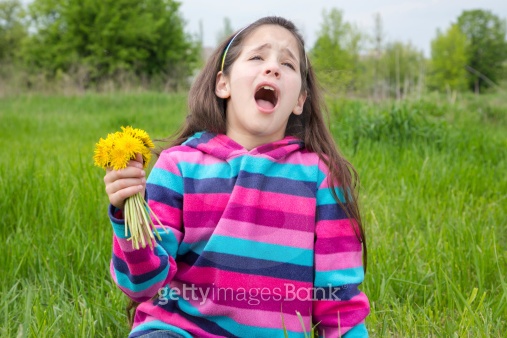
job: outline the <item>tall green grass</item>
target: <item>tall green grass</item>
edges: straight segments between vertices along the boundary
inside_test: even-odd
[[[372,310],[367,323],[372,336],[501,337],[507,330],[507,161],[507,102],[499,96],[491,98],[464,97],[457,105],[449,105],[433,98],[412,102],[376,104],[347,100],[330,102],[332,131],[341,149],[358,170],[361,180],[361,204],[369,246],[368,270],[363,288],[370,298]],[[107,197],[104,191],[102,170],[93,166],[92,158],[94,142],[123,125],[130,125],[147,130],[153,138],[165,137],[177,129],[185,115],[185,96],[143,93],[107,95],[93,94],[75,97],[24,95],[0,99],[0,239],[4,252],[0,259],[0,337],[125,337],[129,331],[124,310],[127,300],[113,284],[109,275],[109,261],[111,253],[111,229],[106,215]]]

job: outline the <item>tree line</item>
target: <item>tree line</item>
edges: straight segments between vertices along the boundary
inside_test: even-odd
[[[133,83],[146,87],[168,90],[186,88],[203,61],[202,36],[193,36],[185,32],[185,23],[179,11],[180,2],[171,0],[35,0],[26,7],[18,0],[0,0],[0,82],[17,84],[19,89],[38,89],[41,83],[61,83],[84,90],[101,88],[104,84]],[[424,53],[409,43],[386,40],[382,19],[378,13],[374,18],[374,30],[366,33],[353,24],[345,21],[341,10],[334,8],[323,12],[321,26],[316,42],[309,50],[314,67],[324,87],[332,95],[351,94],[379,99],[390,98],[402,98],[409,95],[418,95],[429,90],[453,93],[468,91],[480,92],[499,86],[507,79],[507,34],[506,21],[490,11],[480,9],[465,11],[445,30],[438,30],[431,44],[431,58],[425,58]],[[230,21],[225,17],[223,35],[232,32]]]

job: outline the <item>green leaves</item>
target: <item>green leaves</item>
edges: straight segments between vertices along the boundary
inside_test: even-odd
[[[466,36],[461,31],[458,25],[454,24],[444,33],[437,31],[437,36],[432,42],[432,59],[431,59],[429,83],[430,87],[436,89],[443,91],[447,90],[458,91],[464,91],[467,87],[467,75],[466,66],[468,62],[467,52],[468,44]]]
[[[180,80],[188,76],[199,56],[197,45],[184,32],[184,23],[178,12],[179,4],[174,0],[35,0],[29,9],[30,16],[35,32],[26,44],[24,51],[26,62],[36,69],[44,70],[52,77],[60,71],[67,73],[72,72],[77,68],[86,74],[83,76],[88,83],[95,83],[123,72],[150,77],[161,74],[179,76]]]
[[[469,88],[479,92],[486,88],[498,83],[503,71],[503,65],[507,58],[507,46],[506,33],[507,35],[506,21],[486,10],[471,10],[469,11],[464,11],[457,20],[457,24],[461,31],[467,38],[468,68],[470,72],[468,84]]]

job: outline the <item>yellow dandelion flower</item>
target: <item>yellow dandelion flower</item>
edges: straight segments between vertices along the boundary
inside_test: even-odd
[[[109,166],[110,158],[110,152],[111,148],[109,142],[106,140],[102,138],[101,137],[99,141],[96,145],[94,155],[94,164],[99,167],[105,168]]]
[[[135,136],[135,132],[134,128],[133,128],[130,126],[123,127],[123,125],[121,128],[123,133],[125,133],[131,135],[131,136]]]
[[[146,168],[148,167],[149,163],[151,160],[151,156],[152,156],[151,152],[144,152],[143,154],[142,152],[143,160],[143,167]]]
[[[154,144],[147,133],[143,130],[136,128],[135,130],[134,128],[135,136],[135,137],[139,138],[143,143],[145,147],[150,148],[154,148],[155,146]]]
[[[122,147],[115,147],[111,150],[110,154],[111,158],[110,163],[110,165],[113,169],[118,170],[126,168],[128,163],[130,159],[130,153],[127,151]]]

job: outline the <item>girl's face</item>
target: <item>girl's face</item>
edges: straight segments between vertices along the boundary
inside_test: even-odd
[[[301,115],[306,94],[301,92],[300,52],[296,38],[285,28],[275,25],[264,25],[257,28],[242,41],[242,51],[232,66],[229,75],[225,76],[221,71],[217,75],[215,93],[219,97],[227,100],[226,118],[227,126],[226,132],[229,137],[249,150],[263,144],[284,139],[286,126],[291,113]]]

